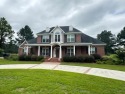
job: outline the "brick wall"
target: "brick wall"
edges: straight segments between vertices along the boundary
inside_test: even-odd
[[[23,53],[23,48],[18,48],[18,55],[22,55]]]
[[[37,43],[41,43],[41,39],[42,37],[43,36],[39,35],[37,37]]]
[[[81,42],[81,34],[76,34],[76,42]]]
[[[95,46],[97,50],[97,54],[101,54],[99,55],[103,56],[105,55],[105,51],[104,46]]]

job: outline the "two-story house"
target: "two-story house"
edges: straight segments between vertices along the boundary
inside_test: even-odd
[[[39,56],[41,55],[49,58],[50,59],[55,57],[60,59],[64,56],[66,55],[73,56],[71,55],[77,56],[84,55],[88,54],[88,55],[96,53],[101,55],[101,56],[105,55],[104,47],[106,44],[98,40],[87,35],[83,33],[79,30],[71,26],[55,26],[57,27],[45,28],[47,29],[41,32],[37,33],[37,37],[36,38],[31,40],[25,41],[19,46],[19,55],[26,53],[27,55],[32,54],[38,55]]]

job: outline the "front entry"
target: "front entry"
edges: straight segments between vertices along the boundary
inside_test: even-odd
[[[54,47],[54,57],[59,58],[59,47]]]

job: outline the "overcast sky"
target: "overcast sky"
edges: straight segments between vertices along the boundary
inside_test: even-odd
[[[71,25],[76,28],[91,36],[96,37],[97,34],[101,33],[102,30],[107,30],[112,31],[113,34],[117,34],[125,25],[125,0],[0,0],[0,17],[5,17],[6,19],[11,25],[14,31],[16,32],[20,29],[26,25],[29,25],[35,34],[43,30],[47,27],[57,26],[58,25],[60,26]]]

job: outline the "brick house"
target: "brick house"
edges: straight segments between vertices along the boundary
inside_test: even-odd
[[[28,41],[24,41],[19,47],[18,54],[20,55],[24,53],[28,54],[26,55],[32,54],[40,56],[41,55],[50,59],[55,58],[61,59],[63,56],[67,55],[71,56],[73,55],[77,56],[84,55],[88,54],[88,55],[96,53],[101,55],[101,56],[105,55],[104,47],[106,44],[98,40],[87,35],[83,33],[79,30],[71,26],[55,26],[57,27],[45,28],[47,29],[41,32],[37,33],[37,37]]]

